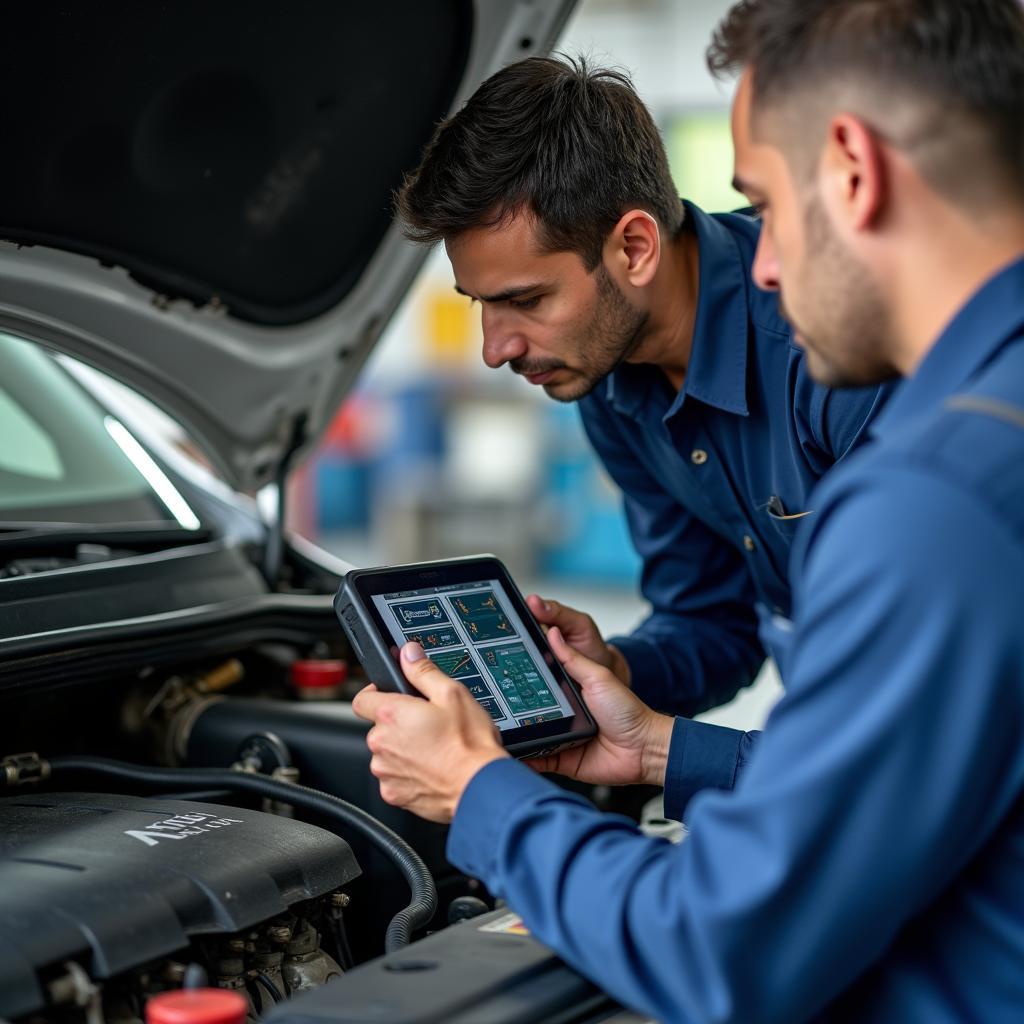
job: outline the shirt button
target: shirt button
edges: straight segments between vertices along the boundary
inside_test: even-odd
[[[706,451],[698,448],[693,450],[691,453],[691,462],[695,465],[700,466],[706,463],[708,459],[708,455]]]
[[[745,548],[749,552],[753,552],[757,548],[753,539],[750,535],[743,535],[743,544]]]

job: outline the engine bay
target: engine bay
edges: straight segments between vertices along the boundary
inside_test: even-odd
[[[470,891],[443,860],[444,831],[383,805],[369,772],[364,725],[352,715],[347,698],[365,682],[338,669],[346,652],[314,616],[263,630],[266,642],[215,652],[170,664],[160,660],[105,679],[62,672],[60,655],[33,660],[30,686],[0,693],[0,1018],[16,1021],[83,1021],[94,1024],[142,1021],[147,997],[196,983],[237,990],[246,998],[253,1021],[298,993],[315,988],[388,949],[388,928],[411,900],[402,858],[418,860],[421,888],[436,875],[453,895]],[[315,666],[331,666],[334,688],[296,686],[296,679],[316,678]],[[437,895],[432,895],[428,914],[421,908],[417,932],[433,917]],[[122,775],[99,770],[101,753],[105,764],[125,766]],[[429,867],[413,849],[428,850]]]
[[[351,713],[350,697],[366,682],[336,635],[315,615],[300,627],[293,618],[280,631],[263,622],[261,642],[209,650],[180,641],[178,662],[160,659],[108,677],[62,673],[59,654],[32,662],[32,686],[0,691],[0,1019],[18,1024],[142,1024],[147,999],[195,985],[234,990],[246,1000],[247,1020],[504,1020],[500,1007],[517,1007],[508,1021],[612,1019],[594,1009],[612,1004],[520,929],[498,939],[478,934],[474,923],[508,915],[477,882],[458,873],[444,858],[445,829],[383,804],[369,766],[365,724]],[[531,997],[539,971],[549,977],[555,1017]],[[307,685],[328,676],[332,686]]]

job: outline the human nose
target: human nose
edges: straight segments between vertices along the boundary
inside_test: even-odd
[[[763,290],[771,292],[779,290],[779,263],[775,246],[769,231],[762,229],[755,255],[752,271],[753,278],[757,286]]]
[[[483,350],[483,358],[486,365],[491,368],[497,368],[510,361],[525,355],[527,348],[526,340],[517,328],[503,315],[503,311],[489,308],[485,305],[482,312]]]

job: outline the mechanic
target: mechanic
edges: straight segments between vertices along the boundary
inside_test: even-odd
[[[598,455],[623,492],[633,543],[643,559],[642,588],[653,613],[632,635],[606,644],[589,616],[531,594],[528,604],[540,623],[559,627],[570,644],[611,669],[650,706],[688,716],[728,701],[755,677],[765,657],[757,632],[756,602],[788,615],[791,601],[786,571],[793,534],[812,509],[807,496],[822,474],[859,443],[885,392],[874,387],[837,393],[813,382],[774,297],[754,289],[749,276],[760,229],[756,220],[740,215],[710,216],[677,196],[662,142],[651,116],[623,74],[550,58],[532,58],[507,66],[484,83],[457,114],[442,125],[398,197],[397,210],[409,236],[425,244],[444,240],[459,291],[481,304],[485,362],[494,369],[506,364],[558,401],[578,401],[585,429]],[[731,786],[754,745],[753,735],[694,722],[683,773],[687,790]]]
[[[787,688],[735,790],[698,793],[691,806],[691,836],[678,845],[643,836],[627,820],[605,815],[504,755],[485,712],[412,645],[401,652],[408,678],[428,699],[363,691],[356,711],[376,723],[367,736],[384,799],[438,821],[454,816],[448,843],[450,860],[511,903],[539,939],[625,1002],[668,1021],[799,1021],[813,1016],[862,1021],[1016,1020],[1024,1003],[1024,634],[1024,147],[1024,7],[1007,0],[745,0],[720,25],[708,55],[713,70],[744,70],[732,112],[737,182],[762,212],[764,225],[753,274],[759,286],[782,293],[812,373],[822,382],[860,384],[897,374],[906,378],[872,429],[872,442],[830,475],[813,497],[815,516],[793,553],[793,622],[765,621],[783,645]],[[540,766],[610,783],[664,778],[669,798],[687,735],[649,710],[607,670],[569,648],[552,628],[553,647],[582,687],[603,732],[580,754],[569,752]]]

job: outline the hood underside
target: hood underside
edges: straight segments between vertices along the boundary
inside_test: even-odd
[[[307,450],[322,432],[421,264],[424,253],[404,242],[391,222],[391,198],[404,173],[414,167],[437,122],[459,106],[481,80],[508,61],[551,48],[574,3],[505,0],[384,0],[376,5],[294,0],[288,4],[174,2],[81,4],[38,0],[9,11],[5,27],[11,45],[0,69],[5,151],[0,174],[0,329],[78,357],[137,389],[174,416],[206,447],[233,486],[251,490],[272,477],[289,450]]]

